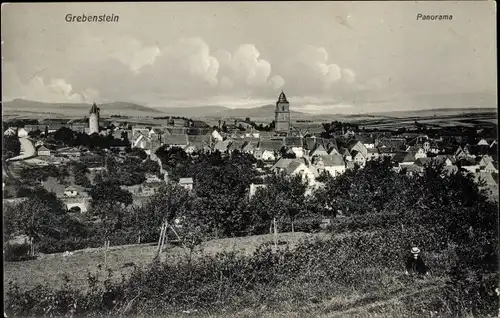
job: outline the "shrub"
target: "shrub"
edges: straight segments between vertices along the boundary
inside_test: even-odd
[[[10,244],[6,244],[4,256],[5,261],[15,262],[20,261],[30,260],[36,258],[35,256],[30,256],[30,250],[31,248],[29,244],[22,244],[14,243]]]

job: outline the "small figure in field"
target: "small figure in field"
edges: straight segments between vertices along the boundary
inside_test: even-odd
[[[405,274],[407,275],[411,274],[424,275],[428,275],[428,269],[420,255],[420,249],[417,247],[413,247],[410,252],[411,252],[411,255],[407,258],[406,263],[406,269]]]

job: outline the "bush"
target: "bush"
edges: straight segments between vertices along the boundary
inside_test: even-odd
[[[6,244],[4,256],[5,261],[13,262],[29,260],[37,258],[34,256],[30,256],[30,250],[31,248],[29,244],[21,244],[14,243],[10,244]]]

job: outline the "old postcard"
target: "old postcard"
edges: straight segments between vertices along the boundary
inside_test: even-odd
[[[2,4],[2,172],[4,252],[4,316],[301,317],[494,317],[499,314],[498,263],[498,175],[496,3],[491,1],[455,2],[291,2],[38,3]]]

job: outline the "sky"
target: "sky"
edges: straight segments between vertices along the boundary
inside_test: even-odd
[[[122,101],[160,108],[220,105],[235,108],[255,107],[275,103],[282,89],[286,94],[293,110],[314,113],[362,113],[383,111],[475,107],[496,107],[496,2],[306,2],[236,2],[104,3],[84,3],[2,4],[2,100],[21,98],[45,102],[72,102],[99,103]],[[65,22],[68,13],[75,16],[104,14],[119,16],[118,22],[100,23]],[[419,13],[426,15],[452,15],[452,20],[416,20]]]

